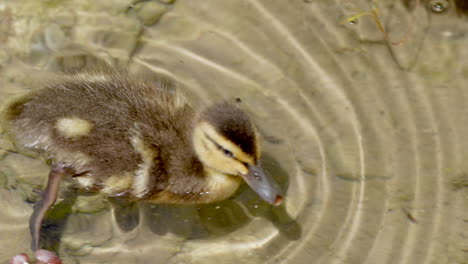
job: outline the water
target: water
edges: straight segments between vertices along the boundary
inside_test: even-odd
[[[62,202],[51,218],[50,243],[68,263],[316,263],[465,263],[468,258],[468,162],[468,144],[464,136],[468,134],[467,82],[468,78],[468,42],[467,17],[450,2],[438,1],[445,8],[442,12],[434,11],[433,1],[375,1],[376,7],[366,1],[179,1],[158,6],[157,2],[142,2],[131,5],[131,1],[74,1],[70,0],[23,4],[7,1],[0,5],[0,38],[4,46],[0,51],[0,97],[2,102],[25,90],[33,89],[42,73],[105,63],[129,67],[133,71],[150,77],[159,74],[178,81],[178,88],[198,102],[238,100],[255,121],[262,135],[265,167],[287,192],[284,206],[275,209],[261,202],[246,186],[230,200],[207,206],[130,205],[93,196],[76,196]],[[28,218],[36,195],[32,189],[44,182],[48,169],[42,160],[2,150],[0,165],[0,207],[5,211],[0,217],[0,261],[4,262],[13,254],[29,251]],[[2,149],[14,149],[4,133],[0,141]],[[381,31],[372,15],[377,15],[386,32]]]

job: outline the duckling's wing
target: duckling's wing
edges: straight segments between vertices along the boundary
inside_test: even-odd
[[[187,132],[192,112],[190,108],[179,102],[175,94],[168,89],[155,86],[154,83],[144,83],[119,74],[109,76],[79,77],[68,79],[63,82],[50,85],[10,108],[10,120],[12,131],[21,145],[44,153],[50,158],[74,168],[79,174],[86,173],[86,175],[76,179],[82,186],[114,186],[106,189],[106,195],[116,195],[132,186],[135,174],[144,163],[146,149],[150,149],[155,160],[159,154],[158,147],[165,146],[166,150],[176,146],[187,148]],[[144,147],[140,147],[136,139],[142,141]],[[156,161],[153,166],[159,166]],[[166,135],[170,135],[170,141]],[[173,153],[165,153],[169,156]]]

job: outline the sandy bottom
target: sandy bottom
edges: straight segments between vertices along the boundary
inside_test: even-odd
[[[262,136],[264,165],[286,192],[286,200],[283,206],[274,209],[263,202],[245,186],[232,199],[217,204],[201,206],[135,205],[88,195],[75,195],[64,188],[62,197],[49,216],[45,229],[47,245],[58,252],[67,263],[312,263],[447,263],[466,264],[468,259],[468,100],[468,39],[467,18],[452,5],[442,9],[425,5],[404,6],[400,1],[377,0],[377,10],[367,0],[339,1],[291,1],[249,0],[227,1],[98,1],[23,1],[5,0],[0,6],[0,104],[39,86],[45,79],[73,68],[84,69],[99,64],[109,64],[129,69],[148,78],[159,76],[176,81],[179,89],[195,102],[202,104],[222,100],[242,100],[241,106],[252,116]],[[34,189],[43,187],[49,167],[39,158],[17,153],[2,127],[0,145],[0,263],[5,262],[11,255],[29,251],[28,218],[37,195]],[[377,15],[386,32],[380,30],[371,14]]]

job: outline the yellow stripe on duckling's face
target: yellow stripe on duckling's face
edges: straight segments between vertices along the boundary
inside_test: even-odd
[[[202,122],[195,127],[193,138],[193,144],[198,156],[203,163],[211,168],[226,174],[236,175],[245,174],[247,173],[248,169],[245,164],[254,164],[255,158],[245,153],[236,145],[227,138],[219,134],[212,125],[206,122]]]

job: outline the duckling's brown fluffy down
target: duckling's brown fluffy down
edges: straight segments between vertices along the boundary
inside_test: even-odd
[[[19,145],[40,153],[52,161],[52,166],[46,189],[36,203],[30,221],[33,251],[40,249],[40,236],[41,226],[47,212],[57,199],[60,181],[65,177],[73,177],[81,188],[100,192],[109,196],[123,196],[131,200],[143,200],[159,203],[207,203],[226,199],[234,193],[242,179],[264,200],[278,206],[282,200],[281,190],[263,170],[259,161],[260,149],[256,130],[245,113],[233,105],[226,103],[216,104],[199,113],[195,111],[174,91],[161,85],[132,78],[124,73],[95,72],[68,76],[11,104],[6,110],[6,117],[9,129]]]
[[[20,145],[45,153],[49,159],[71,166],[75,171],[76,178],[87,189],[102,190],[110,181],[117,186],[107,190],[109,195],[131,195],[127,192],[130,182],[125,175],[131,175],[145,163],[144,152],[151,152],[147,158],[151,159],[150,178],[144,193],[137,196],[142,199],[153,196],[166,189],[170,183],[170,176],[177,179],[180,186],[185,188],[188,181],[192,187],[192,193],[202,192],[205,174],[202,165],[195,155],[191,142],[191,133],[196,113],[172,90],[158,84],[134,79],[125,74],[80,74],[73,78],[69,78],[38,91],[11,106],[7,112],[11,130]]]

